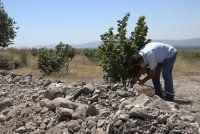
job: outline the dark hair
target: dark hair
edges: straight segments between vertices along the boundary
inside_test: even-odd
[[[131,56],[131,61],[130,59],[131,64],[136,65],[137,63],[138,65],[140,61],[143,60],[142,56],[140,54],[136,54]]]

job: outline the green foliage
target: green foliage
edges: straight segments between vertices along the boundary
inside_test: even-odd
[[[39,54],[39,50],[35,48],[33,48],[32,47],[31,52],[34,57],[38,55]]]
[[[60,71],[64,66],[68,69],[68,65],[70,60],[74,57],[75,53],[75,49],[68,45],[69,44],[63,44],[61,41],[56,47],[56,49],[55,50],[51,49],[51,50],[44,48],[39,51],[38,60],[38,69],[40,69],[40,71],[47,75],[50,75],[51,73]]]
[[[127,80],[130,79],[137,70],[137,68],[132,66],[131,67],[130,60],[131,55],[136,54],[139,50],[142,47],[151,40],[147,40],[145,36],[147,35],[148,28],[145,21],[145,17],[143,16],[139,18],[136,26],[134,32],[131,32],[131,36],[128,38],[126,37],[127,29],[126,30],[128,20],[130,15],[128,12],[123,18],[123,19],[117,21],[118,25],[117,34],[113,34],[113,28],[110,28],[105,34],[101,35],[101,39],[103,42],[103,44],[99,46],[100,60],[100,65],[102,66],[104,73],[104,78],[105,78],[107,82],[121,82],[125,85]]]
[[[0,1],[0,47],[4,47],[3,48],[8,46],[13,43],[13,39],[15,38],[16,34],[15,30],[19,28],[14,27],[14,26],[16,23],[13,19],[9,17],[7,13],[4,9],[3,2],[2,4],[1,0]]]
[[[79,54],[83,54],[84,55],[89,59],[94,62],[98,62],[99,56],[99,52],[97,48],[86,48],[82,49],[79,49],[78,52]]]
[[[74,48],[73,49],[70,45],[66,44],[63,44],[61,41],[56,47],[56,54],[64,57],[65,58],[67,59],[65,60],[72,60],[75,55],[76,52]]]

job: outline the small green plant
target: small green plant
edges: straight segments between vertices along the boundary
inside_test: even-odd
[[[63,44],[61,41],[56,47],[56,49],[55,50],[51,49],[51,50],[44,48],[39,51],[38,60],[38,69],[42,72],[47,75],[49,75],[54,72],[58,72],[59,71],[65,66],[66,69],[68,69],[68,67],[70,60],[74,57],[75,53],[75,49],[68,45],[69,44]]]
[[[104,73],[104,77],[107,82],[123,82],[124,87],[126,85],[126,81],[131,78],[133,74],[137,72],[137,68],[132,66],[131,67],[130,60],[131,55],[135,54],[146,44],[151,41],[146,39],[148,28],[145,21],[145,17],[143,16],[139,17],[137,24],[134,31],[130,33],[132,34],[131,35],[128,39],[126,36],[127,30],[126,31],[127,23],[130,15],[128,12],[123,19],[117,21],[118,25],[117,34],[113,34],[113,28],[110,28],[105,34],[101,35],[101,39],[103,42],[103,44],[99,46],[100,60],[100,65],[102,66]]]

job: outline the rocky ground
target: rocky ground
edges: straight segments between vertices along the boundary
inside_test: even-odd
[[[41,77],[36,78],[29,74],[25,75],[13,74],[6,71],[0,71],[0,134],[69,134],[73,133],[80,134],[151,134],[160,134],[167,133],[174,134],[200,134],[199,121],[200,116],[199,114],[200,106],[199,102],[200,88],[200,84],[197,82],[192,82],[188,83],[180,81],[175,81],[175,86],[176,102],[168,102],[163,100],[157,96],[153,95],[153,90],[149,87],[141,87],[136,85],[132,88],[125,89],[121,84],[104,84],[104,85],[92,83],[74,83],[68,84],[62,81],[48,80]]]

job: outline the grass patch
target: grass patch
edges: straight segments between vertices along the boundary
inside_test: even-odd
[[[84,54],[82,53],[78,53],[73,59],[70,63],[69,66],[68,70],[64,69],[63,69],[59,72],[55,73],[45,78],[59,79],[63,80],[69,83],[74,82],[89,82],[102,83],[103,81],[103,73],[102,68],[98,66],[98,61],[94,61],[89,58]],[[173,71],[175,80],[176,79],[183,79],[200,82],[200,68],[199,70],[200,62],[200,49],[196,49],[198,50],[178,50],[177,60],[176,60]],[[37,56],[33,56],[33,52],[32,49],[18,49],[10,48],[8,49],[2,50],[0,51],[0,55],[2,55],[6,57],[16,64],[20,64],[19,68],[15,68],[12,72],[24,74],[30,73],[36,76],[42,76],[42,74],[37,68]],[[23,64],[23,66],[20,65]]]
[[[193,81],[194,79],[193,77],[196,76],[200,76],[200,68],[199,70],[200,62],[200,49],[198,50],[182,50],[178,51],[178,54],[177,59],[174,66],[174,70],[173,68],[175,78],[177,79],[181,78],[188,79],[188,78]],[[195,82],[196,81],[200,81],[199,77],[195,77]]]

